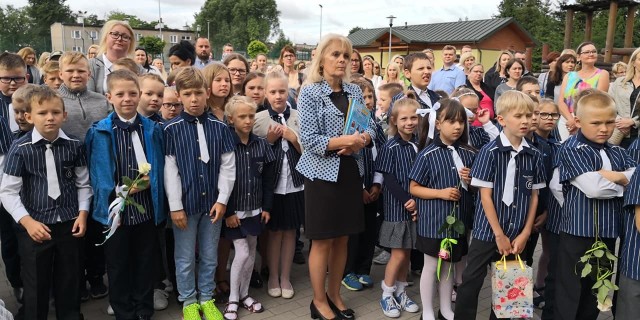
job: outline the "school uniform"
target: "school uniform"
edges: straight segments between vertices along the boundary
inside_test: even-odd
[[[84,147],[81,141],[59,130],[58,138],[51,142],[45,140],[35,128],[28,134],[15,141],[6,157],[0,197],[7,210],[17,222],[28,215],[35,220],[46,225],[50,230],[51,239],[40,243],[33,241],[24,227],[19,226],[17,232],[22,267],[21,271],[24,284],[24,301],[25,319],[47,319],[50,289],[53,287],[57,319],[80,319],[80,314],[78,277],[75,271],[80,269],[80,252],[81,238],[72,236],[72,228],[80,210],[88,211],[92,195]]]
[[[157,250],[155,226],[163,223],[166,218],[163,179],[164,156],[161,148],[163,141],[161,128],[152,121],[137,113],[132,119],[124,119],[114,112],[90,128],[85,138],[91,171],[92,185],[96,193],[92,218],[104,226],[109,226],[109,204],[118,197],[115,192],[116,186],[124,186],[123,176],[133,180],[138,174],[138,164],[144,162],[152,164],[149,176],[149,188],[133,194],[129,197],[145,209],[144,213],[138,211],[134,205],[127,205],[121,212],[120,228],[103,244],[110,290],[109,300],[117,319],[132,319],[141,316],[150,316],[154,313],[153,305],[154,273],[148,270],[154,270]]]
[[[417,149],[415,136],[409,141],[405,141],[398,133],[381,148],[375,163],[375,169],[377,174],[381,174],[384,179],[383,187],[384,205],[384,220],[380,229],[379,242],[380,246],[391,248],[411,249],[414,247],[416,238],[416,229],[415,222],[412,221],[412,213],[405,209],[404,204],[412,198],[409,192],[409,186],[410,182],[409,175],[414,161],[417,154]]]
[[[165,188],[171,211],[184,210],[187,216],[187,230],[182,230],[174,226],[176,274],[179,299],[186,306],[199,301],[204,302],[211,300],[216,285],[213,280],[217,262],[217,249],[221,226],[221,220],[211,224],[209,213],[213,205],[217,202],[226,205],[232,192],[236,173],[233,136],[225,124],[206,112],[196,117],[183,111],[180,115],[164,124],[165,156]],[[197,292],[194,266],[196,242],[200,259],[198,275]]]
[[[147,119],[151,120],[161,126],[167,121],[161,117],[163,116],[157,113],[153,113],[149,116],[147,116]]]
[[[11,96],[6,96],[0,92],[0,119],[6,122],[9,127],[10,131],[20,130],[15,120]]]
[[[236,228],[223,227],[225,239],[232,240],[260,235],[264,226],[261,221],[261,215],[263,211],[271,212],[273,205],[273,182],[275,178],[275,170],[274,163],[276,159],[271,147],[266,140],[250,133],[247,144],[243,143],[233,127],[230,127],[235,143],[235,162],[237,167],[242,169],[236,171],[236,179],[227,210],[225,214],[225,218],[235,215],[240,219],[240,226]]]
[[[640,163],[640,139],[636,139],[626,150],[630,157],[636,161],[636,163]]]
[[[624,320],[637,318],[640,311],[640,233],[636,227],[635,207],[640,204],[640,173],[635,172],[630,181],[624,195],[624,208],[621,221],[622,228],[621,247],[619,255],[620,259],[619,274],[619,289],[617,293],[616,314],[615,312],[616,319]]]
[[[483,147],[476,158],[471,171],[472,181],[472,186],[492,189],[492,199],[500,225],[505,235],[512,241],[522,232],[525,225],[529,209],[529,205],[533,191],[545,187],[545,175],[542,163],[542,156],[538,150],[531,147],[524,138],[516,151],[503,131],[498,137]],[[462,284],[458,287],[455,314],[455,319],[475,319],[477,310],[478,296],[487,273],[487,264],[500,258],[496,251],[495,236],[490,226],[482,203],[481,196],[477,196],[476,209],[474,220],[473,239],[469,247],[468,264],[464,271]],[[492,311],[491,317],[496,318]]]
[[[417,198],[416,202],[418,214],[416,250],[433,257],[438,257],[441,240],[445,238],[453,238],[458,240],[458,244],[454,245],[449,262],[458,262],[467,252],[467,243],[465,234],[459,234],[454,231],[449,234],[439,232],[447,217],[451,214],[465,223],[465,227],[468,231],[473,215],[472,195],[467,184],[462,182],[458,171],[464,167],[471,168],[476,155],[476,151],[457,142],[450,146],[443,143],[438,135],[433,142],[418,154],[409,175],[409,179],[414,181],[424,187],[434,189],[459,188],[462,197],[457,201],[451,201],[439,199],[425,199]]]
[[[415,92],[417,96],[417,101],[419,102],[421,109],[430,109],[442,98],[434,91],[429,89],[421,90],[410,85],[409,85],[407,90],[411,90]]]
[[[557,290],[554,314],[556,318],[567,319],[596,319],[599,313],[595,296],[591,292],[591,287],[595,282],[591,277],[583,278],[575,273],[576,268],[580,271],[582,264],[576,265],[586,250],[590,249],[595,237],[595,219],[593,215],[598,214],[598,236],[611,250],[615,250],[615,241],[621,232],[618,214],[622,211],[624,188],[603,178],[597,171],[602,169],[623,172],[630,177],[636,165],[623,149],[609,144],[598,144],[588,140],[580,132],[566,140],[559,154],[559,180],[567,187],[563,208],[563,217],[558,249],[557,276],[556,286]]]
[[[18,226],[12,217],[6,210],[4,206],[0,205],[0,242],[2,259],[5,266],[5,273],[12,288],[22,288],[23,284],[20,272],[20,260],[18,242],[16,234],[16,230]],[[28,132],[24,132],[20,130],[11,133],[5,119],[0,119],[0,170],[2,170],[3,160],[10,147],[13,140],[16,140]]]

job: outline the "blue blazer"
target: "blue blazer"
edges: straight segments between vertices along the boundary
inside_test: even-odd
[[[115,178],[116,171],[115,160],[116,146],[113,131],[112,113],[104,119],[93,124],[87,133],[85,140],[91,183],[94,193],[92,218],[104,225],[108,225],[109,207],[111,197],[115,189]],[[147,159],[151,165],[151,170],[149,174],[153,205],[154,219],[155,224],[158,225],[166,219],[164,180],[164,167],[163,136],[161,127],[154,122],[139,114],[142,126],[145,145],[145,152]]]

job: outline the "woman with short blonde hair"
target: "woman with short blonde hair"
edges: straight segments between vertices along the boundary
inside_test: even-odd
[[[111,20],[106,22],[99,34],[101,34],[97,56],[89,60],[90,76],[87,89],[104,95],[106,88],[106,77],[111,71],[111,65],[119,59],[127,57],[133,54],[136,43],[132,27],[126,22],[117,20]],[[142,73],[142,66],[139,73]]]

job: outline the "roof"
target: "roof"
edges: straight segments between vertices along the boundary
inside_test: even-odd
[[[569,4],[562,5],[559,7],[563,10],[572,10],[578,12],[591,12],[598,11],[609,10],[612,0],[599,0],[597,1],[592,1],[583,3]],[[618,8],[636,6],[640,4],[636,1],[632,0],[615,0]]]
[[[398,37],[407,43],[460,43],[479,42],[484,40],[500,30],[513,23],[531,42],[536,43],[535,39],[512,18],[500,18],[439,23],[415,25],[393,27],[393,35]],[[355,32],[347,37],[352,41],[354,47],[367,46],[383,35],[388,33],[389,28],[375,28],[371,29],[363,29]]]

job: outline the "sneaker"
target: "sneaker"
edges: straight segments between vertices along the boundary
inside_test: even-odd
[[[200,308],[201,308],[200,304],[196,303],[193,303],[183,307],[183,320],[202,320],[201,316],[200,315]]]
[[[373,263],[379,265],[383,265],[387,264],[390,258],[390,253],[386,251],[382,251],[380,254],[373,259]]]
[[[400,307],[392,295],[387,297],[383,297],[380,301],[380,305],[382,309],[384,315],[391,318],[396,318],[400,317],[401,313],[400,311]]]
[[[364,274],[362,275],[358,275],[358,280],[363,286],[368,287],[372,287],[374,283],[373,282],[372,278],[368,275]]]
[[[352,291],[359,291],[363,289],[363,285],[359,281],[357,276],[353,273],[349,273],[343,278],[342,282],[341,282],[344,287]]]
[[[402,310],[412,313],[417,313],[420,309],[418,305],[410,298],[409,297],[406,291],[404,291],[394,298],[396,299],[396,300]]]
[[[153,301],[154,309],[155,310],[157,311],[166,309],[168,306],[168,296],[169,294],[163,290],[159,289],[154,289]]]
[[[219,309],[215,306],[214,301],[215,300],[209,300],[205,302],[200,304],[200,307],[204,316],[206,320],[223,320],[223,316]],[[192,320],[185,317],[185,319],[183,320]]]
[[[107,310],[107,314],[113,316],[115,315],[114,311],[111,305],[109,303]]]
[[[535,307],[539,309],[543,309],[545,305],[545,300],[544,296],[534,291],[533,303]]]
[[[95,283],[90,286],[90,294],[93,299],[99,299],[107,296],[108,294],[108,289],[106,285],[101,281]]]
[[[23,304],[23,299],[24,291],[22,287],[16,287],[18,288],[13,288],[13,292],[15,297],[16,297],[17,301],[19,304]]]

